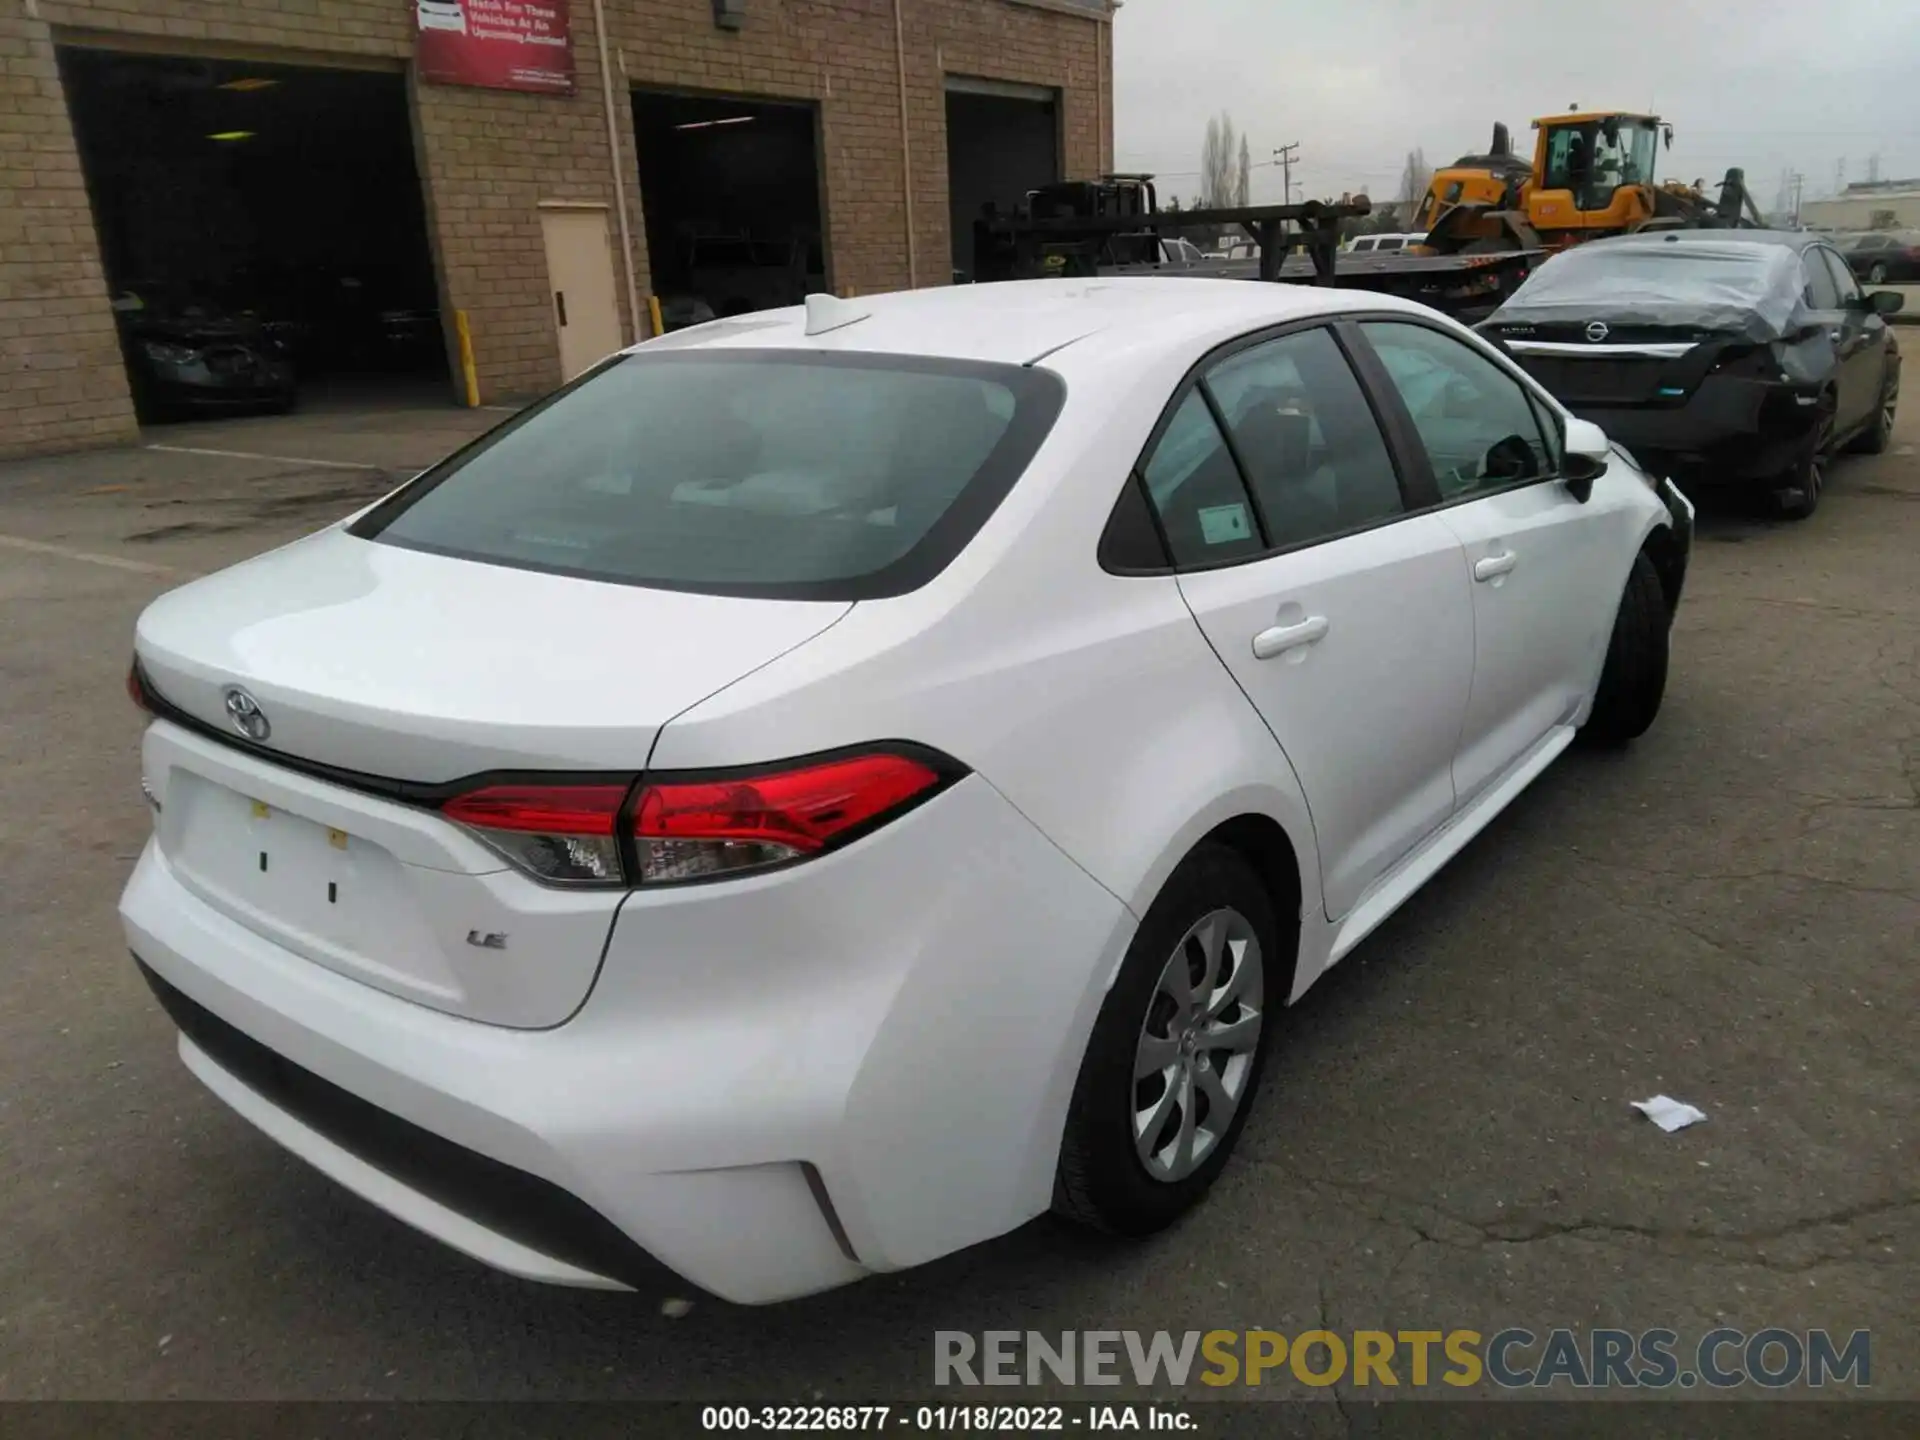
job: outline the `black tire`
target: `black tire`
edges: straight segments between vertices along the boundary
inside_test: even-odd
[[[1255,1100],[1276,1017],[1284,1006],[1298,932],[1296,919],[1277,920],[1268,892],[1246,860],[1230,848],[1206,842],[1185,859],[1168,880],[1140,926],[1097,1018],[1076,1085],[1062,1144],[1053,1195],[1055,1212],[1108,1233],[1129,1236],[1149,1235],[1171,1223],[1203,1198],[1227,1163]],[[1135,1149],[1133,1112],[1143,1087],[1158,1077],[1134,1078],[1144,1025],[1160,997],[1160,982],[1182,940],[1201,920],[1225,908],[1245,917],[1260,948],[1261,1029],[1231,1120],[1200,1164],[1181,1179],[1156,1178]]]
[[[1775,492],[1776,511],[1780,518],[1792,521],[1804,521],[1816,513],[1826,485],[1833,449],[1836,400],[1831,394],[1823,397],[1820,415],[1811,430],[1802,452]]]
[[[1889,367],[1877,402],[1875,416],[1869,425],[1847,445],[1848,452],[1872,455],[1882,454],[1889,448],[1896,416],[1898,399],[1898,386],[1897,371]]]
[[[1593,708],[1579,736],[1587,744],[1606,747],[1622,746],[1647,732],[1661,709],[1669,668],[1671,615],[1657,571],[1645,551],[1636,556],[1623,592]]]

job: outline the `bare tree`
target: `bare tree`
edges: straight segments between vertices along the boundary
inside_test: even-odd
[[[1251,166],[1249,144],[1243,133],[1240,138],[1234,186],[1234,206],[1243,207],[1249,205],[1250,189],[1250,172]]]
[[[1203,146],[1199,196],[1199,204],[1202,208],[1225,207],[1235,204],[1238,183],[1236,149],[1238,138],[1232,119],[1227,112],[1208,120]]]
[[[1430,189],[1433,173],[1432,169],[1426,162],[1423,148],[1415,148],[1407,153],[1400,183],[1397,199],[1409,214]]]

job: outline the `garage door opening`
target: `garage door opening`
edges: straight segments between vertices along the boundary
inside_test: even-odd
[[[287,409],[302,400],[445,399],[449,368],[403,75],[68,48],[60,50],[61,67],[135,400],[144,420]]]
[[[961,283],[972,278],[975,221],[987,206],[1009,214],[1024,204],[1028,192],[1061,180],[1058,93],[1045,89],[949,75],[946,86],[950,223],[954,280]]]
[[[633,104],[637,156],[652,282],[669,330],[711,318],[800,303],[806,294],[829,289],[822,228],[816,112],[813,106],[635,90]]]

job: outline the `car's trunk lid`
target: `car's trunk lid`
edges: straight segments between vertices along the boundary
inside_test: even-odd
[[[1491,324],[1482,331],[1502,343],[1522,366],[1560,400],[1571,406],[1655,406],[1683,404],[1704,377],[1728,356],[1757,348],[1748,338],[1687,325],[1615,324],[1597,320],[1583,323]]]
[[[138,623],[137,654],[157,692],[193,719],[243,739],[227,704],[230,687],[244,688],[267,719],[263,750],[380,777],[433,784],[492,770],[639,771],[659,727],[678,713],[824,630],[847,611],[849,604],[709,596],[587,580],[439,556],[357,539],[336,528],[173,592],[151,606]]]
[[[434,809],[433,800],[477,776],[542,772],[632,777],[643,771],[657,730],[676,714],[829,627],[849,605],[711,597],[575,579],[424,554],[358,540],[334,530],[175,592],[150,607],[138,626],[137,661],[165,717],[145,741],[145,780],[156,802],[160,855],[183,885],[220,914],[308,960],[425,1005],[490,1023],[533,1028],[560,1023],[585,999],[624,891],[540,885]],[[269,726],[259,739],[241,733],[258,716]],[[228,701],[239,690],[258,708]]]

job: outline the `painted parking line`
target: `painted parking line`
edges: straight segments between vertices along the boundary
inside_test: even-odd
[[[260,453],[197,447],[174,446],[162,444],[147,444],[144,449],[159,452],[261,461],[308,468],[325,468],[384,473],[389,467],[356,462],[348,462],[302,457],[293,457]]]
[[[197,576],[200,572],[162,564],[125,558],[77,549],[53,543],[0,534],[0,547],[112,568],[134,573],[187,578]]]

